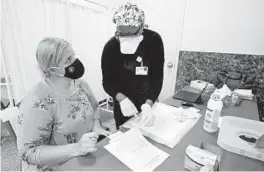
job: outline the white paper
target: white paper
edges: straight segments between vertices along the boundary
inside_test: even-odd
[[[251,88],[250,90],[242,89],[238,89],[234,91],[234,94],[239,96],[244,99],[247,99],[252,100],[254,96],[252,93],[252,92]]]
[[[156,118],[156,119],[153,126],[147,127],[140,127],[140,130],[143,135],[150,138],[155,141],[159,143],[163,144],[171,148],[173,148],[193,126],[194,126],[201,116],[201,115],[197,113],[195,109],[185,110],[182,108],[178,108],[167,105],[160,103],[156,103],[153,107],[153,113],[155,114]],[[140,118],[134,118],[124,124],[123,127],[128,128],[130,128],[137,127],[140,120]]]
[[[110,139],[109,143],[115,143],[119,141],[123,135],[124,133],[120,131],[117,131],[117,132],[110,135],[107,137]]]
[[[198,113],[200,110],[196,108],[192,107],[191,107],[186,110],[196,113]]]
[[[114,144],[109,144],[105,146],[106,150],[107,150],[116,157],[133,171],[152,171],[155,169],[163,162],[169,157],[169,154],[157,148],[151,144],[143,137],[138,128],[134,128],[130,130],[123,134],[119,141]]]
[[[237,89],[233,92],[235,93],[243,95],[252,96],[253,96],[252,91],[251,89],[246,90],[248,89]]]
[[[192,88],[199,90],[203,90],[206,86],[207,82],[198,80],[193,80],[195,81],[191,81],[190,86]]]

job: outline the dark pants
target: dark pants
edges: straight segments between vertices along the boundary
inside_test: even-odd
[[[114,100],[114,116],[117,129],[120,129],[118,128],[131,118],[134,116],[130,117],[125,117],[122,113],[119,102],[116,100]],[[129,99],[134,103],[134,104],[136,107],[139,113],[141,110],[141,105],[146,102],[145,101],[144,99],[138,100]]]

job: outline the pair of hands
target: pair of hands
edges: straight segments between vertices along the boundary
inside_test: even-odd
[[[150,126],[154,124],[155,120],[155,115],[153,114],[151,106],[154,103],[150,100],[147,100],[146,103],[141,106],[141,111],[142,109],[141,115],[141,119],[139,123],[139,126]],[[134,104],[129,100],[130,99],[122,95],[121,99],[121,101],[119,97],[119,99],[121,110],[123,115],[127,117],[133,116],[137,117],[138,111]]]
[[[93,132],[85,133],[79,141],[79,142],[74,145],[75,153],[74,157],[75,156],[80,156],[85,155],[89,153],[92,153],[97,151],[96,145],[99,135],[109,136],[111,133],[111,132],[104,129],[99,122],[100,121],[97,121],[94,123]]]

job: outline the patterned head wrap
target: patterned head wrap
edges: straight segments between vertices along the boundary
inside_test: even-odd
[[[126,32],[125,30],[126,30],[125,28],[129,29],[130,31],[128,31],[130,34],[131,32],[131,28],[133,30],[133,28],[139,28],[134,30],[138,30],[139,33],[141,30],[142,32],[145,21],[145,16],[144,12],[137,7],[137,5],[134,5],[129,2],[125,4],[120,6],[113,16],[113,24],[114,22],[117,26],[117,29],[119,32],[120,26],[122,27],[122,32]],[[126,27],[123,27],[121,26],[125,26]]]
[[[128,26],[141,27],[145,22],[145,16],[144,11],[140,10],[137,5],[134,5],[129,2],[125,4],[120,6],[116,12],[114,13],[113,18],[113,22],[117,25],[124,25]]]

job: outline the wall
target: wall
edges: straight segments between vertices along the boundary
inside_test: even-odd
[[[180,54],[178,66],[177,79],[176,90],[180,90],[187,85],[193,80],[201,80],[209,82],[217,86],[221,83],[216,76],[219,71],[239,71],[244,74],[251,76],[257,75],[255,82],[255,87],[263,89],[264,87],[264,55],[249,55],[225,53],[202,52],[188,51],[181,51]]]
[[[181,48],[181,50],[215,52],[235,53],[242,54],[249,54],[264,55],[264,0],[198,0],[187,0],[187,4],[185,14],[183,34]]]
[[[11,0],[2,2],[2,23],[4,27],[2,29],[2,50],[3,56],[7,63],[8,69],[10,71],[15,101],[20,102],[23,98],[42,78],[38,69],[38,65],[35,57],[36,47],[40,40],[48,36],[64,38],[71,43],[76,55],[83,63],[86,69],[86,71],[83,77],[89,84],[95,95],[98,101],[103,99],[107,96],[103,89],[100,64],[103,47],[107,39],[107,12],[105,8],[83,1],[73,0],[63,0],[59,1],[55,0],[30,0],[24,1]],[[97,76],[93,74],[97,72]]]

